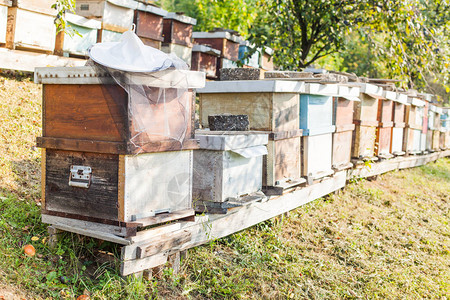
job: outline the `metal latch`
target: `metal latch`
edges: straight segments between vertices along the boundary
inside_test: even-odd
[[[92,171],[91,167],[87,166],[81,166],[71,165],[70,170],[69,182],[69,186],[84,188],[89,188],[91,180],[91,175]]]

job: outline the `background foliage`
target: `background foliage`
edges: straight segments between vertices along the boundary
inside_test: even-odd
[[[360,76],[375,77],[388,77],[404,80],[403,87],[414,88],[440,95],[448,103],[450,94],[450,40],[449,36],[450,24],[450,4],[448,0],[389,0],[385,1],[369,0],[234,0],[230,1],[216,0],[161,0],[160,4],[166,9],[172,11],[182,11],[199,20],[195,30],[205,31],[220,27],[236,30],[256,45],[275,49],[274,61],[280,69],[299,70],[309,66],[322,67],[339,71],[353,72]]]

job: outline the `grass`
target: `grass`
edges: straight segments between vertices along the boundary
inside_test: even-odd
[[[0,255],[0,296],[14,294],[26,299],[72,299],[81,294],[88,294],[95,299],[215,299],[220,298],[241,299],[306,299],[448,299],[450,295],[450,159],[443,159],[419,168],[389,173],[378,177],[376,181],[359,181],[347,185],[343,191],[318,200],[291,212],[288,217],[272,219],[251,228],[191,250],[182,264],[182,272],[175,276],[169,267],[151,281],[132,277],[124,279],[118,276],[118,265],[114,258],[120,250],[112,244],[65,233],[55,249],[49,249],[46,228],[39,220],[40,200],[40,152],[34,148],[35,137],[40,135],[41,88],[28,80],[18,81],[0,76],[0,154]],[[22,246],[28,243],[35,245],[37,255],[31,258],[23,255]]]

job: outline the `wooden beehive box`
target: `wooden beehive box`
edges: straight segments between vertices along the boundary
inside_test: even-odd
[[[374,157],[375,153],[376,128],[375,126],[369,126],[355,125],[355,129],[353,133],[352,157],[357,159],[362,158],[370,158]]]
[[[44,149],[42,159],[42,177],[43,181],[42,200],[42,214],[47,215],[52,215],[113,225],[128,227],[128,222],[136,222],[143,226],[151,225],[175,218],[188,216],[193,214],[192,203],[192,150],[140,154],[136,155],[123,155],[49,149]]]
[[[193,26],[197,23],[196,19],[178,13],[170,12],[164,17],[163,24],[163,36],[165,44],[175,44],[187,47],[192,48],[192,40]]]
[[[230,33],[226,31],[217,31],[215,32],[193,32],[194,43],[209,46],[214,49],[221,51],[221,57],[233,61],[237,61],[239,57],[239,45],[242,40],[239,36]]]
[[[352,167],[351,161],[352,141],[355,126],[353,123],[353,114],[354,102],[360,101],[359,98],[360,88],[346,85],[339,85],[339,96],[334,98],[333,115],[333,124],[337,128],[333,135],[332,165],[333,169],[340,170]]]
[[[260,66],[260,55],[259,51],[255,51],[250,57],[247,57],[249,52],[253,51],[253,48],[248,41],[243,41],[240,43],[239,50],[239,59],[246,67],[259,68]]]
[[[190,149],[197,147],[197,143],[193,139],[194,105],[192,88],[199,88],[204,86],[204,73],[169,69],[164,71],[152,73],[151,77],[147,76],[131,75],[125,79],[135,84],[142,83],[149,87],[148,93],[153,101],[142,105],[134,104],[134,90],[129,96],[108,74],[98,73],[91,67],[74,67],[72,68],[37,68],[35,74],[35,83],[43,83],[43,137],[38,139],[38,145],[44,148],[50,148],[103,153],[124,154]],[[165,103],[158,96],[162,88],[164,88]],[[140,122],[145,125],[144,131],[138,129]],[[171,136],[170,132],[184,133],[179,136]],[[133,114],[129,113],[130,106],[133,110]],[[184,110],[178,109],[182,105]]]
[[[163,40],[163,17],[167,15],[167,11],[152,5],[146,5],[142,3],[139,3],[136,10],[134,12],[134,24],[136,24],[136,28],[135,32],[146,45],[151,46],[158,49],[161,49],[161,44]]]
[[[305,94],[300,95],[300,112],[299,125],[302,130],[304,135],[316,135],[324,133],[329,133],[334,131],[333,120],[333,95],[338,96],[338,85],[332,84],[318,84],[310,83],[306,85]]]
[[[202,130],[196,132],[196,137],[200,142],[200,150],[194,151],[194,157],[193,194],[194,204],[196,200],[217,202],[238,201],[243,197],[261,191],[262,187],[263,167],[263,158],[267,153],[268,134],[261,132],[224,132],[206,131]]]
[[[84,18],[84,17],[68,13],[65,14],[67,23],[70,27],[77,31],[80,35],[76,34],[69,34],[66,32],[59,32],[56,38],[55,50],[55,54],[67,56],[71,55],[80,56],[88,56],[88,50],[91,46],[97,42],[98,30],[101,29],[101,22],[96,20]]]
[[[355,102],[354,115],[353,114],[355,125],[370,126],[378,126],[378,119],[377,121],[378,113],[378,105],[379,99],[383,99],[383,89],[375,85],[369,84],[361,84],[360,102]]]
[[[166,53],[170,54],[171,53],[175,54],[178,58],[182,59],[190,68],[192,64],[192,47],[189,47],[181,45],[175,44],[167,44],[163,43],[161,47],[161,50]]]
[[[267,146],[268,154],[264,163],[263,176],[263,186],[267,188],[278,187],[282,189],[282,190],[305,182],[305,180],[301,178],[301,137],[302,131],[297,129],[293,131],[271,133],[269,136],[269,141]]]
[[[307,181],[318,179],[333,174],[332,165],[332,138],[333,140],[332,132],[322,134],[302,136],[302,151],[301,155],[302,161],[302,170],[301,175],[309,180]]]
[[[299,93],[304,91],[305,85],[303,82],[295,81],[271,80],[254,80],[250,81],[215,81],[207,82],[205,88],[197,90],[199,97],[199,110],[200,123],[203,128],[208,127],[208,116],[227,113],[235,115],[248,115],[250,130],[277,132],[290,131],[299,129]]]
[[[206,74],[206,78],[211,79],[217,79],[218,63],[218,58],[220,55],[220,51],[206,46],[200,45],[194,45],[192,51],[191,70],[205,72]]]
[[[119,41],[122,33],[128,30],[131,30],[134,16],[134,11],[138,6],[138,2],[131,0],[78,0],[76,3],[76,14],[88,18],[98,20],[102,22],[102,27],[98,33],[97,42],[114,42]]]
[[[6,47],[10,49],[23,49],[41,51],[39,52],[53,53],[55,45],[56,27],[54,23],[54,19],[57,11],[51,7],[55,2],[50,0],[37,1],[25,0],[14,0],[12,4],[13,6],[8,8],[8,19],[6,29]]]
[[[5,44],[6,42],[7,18],[8,20],[8,7],[12,5],[12,1],[8,0],[0,0],[0,44]]]
[[[273,55],[273,51],[271,48],[265,47],[264,50],[260,56],[260,68],[264,70],[265,71],[273,71],[274,69],[274,64],[272,56]]]
[[[426,102],[414,97],[408,97],[408,102],[410,105],[408,112],[406,116],[407,126],[410,128],[418,129],[422,130],[423,126],[423,121],[424,121],[423,117],[424,111],[425,103]]]
[[[377,119],[379,123],[377,130],[377,135],[375,151],[376,155],[386,158],[390,157],[391,148],[392,130],[393,124],[394,126],[393,118],[394,100],[398,99],[397,98],[397,94],[395,92],[383,90],[383,98],[379,99],[378,106],[378,110]]]

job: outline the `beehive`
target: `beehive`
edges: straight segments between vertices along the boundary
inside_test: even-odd
[[[378,112],[377,116],[378,122],[376,145],[375,151],[376,155],[380,157],[387,158],[392,156],[390,152],[391,150],[392,129],[394,124],[393,120],[394,100],[398,99],[395,92],[383,90],[383,98],[379,100],[378,105]]]
[[[239,45],[242,40],[240,37],[227,31],[218,31],[214,32],[193,32],[194,43],[209,46],[214,49],[221,51],[221,57],[233,61],[237,61],[239,57]]]
[[[55,49],[55,54],[69,56],[69,55],[84,56],[88,56],[88,50],[91,46],[97,42],[98,30],[101,29],[101,22],[96,20],[84,18],[84,17],[68,13],[66,13],[65,16],[67,22],[70,27],[77,31],[81,35],[75,34],[70,34],[66,32],[62,32],[58,33],[56,40]]]
[[[8,8],[8,18],[6,30],[6,47],[12,49],[23,49],[40,51],[48,53],[53,53],[55,45],[56,27],[54,23],[54,19],[56,15],[56,10],[50,7],[54,4],[54,1],[48,0],[39,1],[25,0],[14,1],[13,6]]]
[[[35,83],[43,83],[43,137],[38,140],[40,147],[93,152],[120,154],[128,154],[169,150],[190,149],[195,148],[197,144],[193,139],[194,105],[192,88],[204,86],[204,74],[199,72],[174,70],[169,69],[164,71],[152,73],[151,77],[131,75],[126,79],[135,84],[142,83],[150,87],[148,94],[154,101],[145,105],[133,100],[136,94],[133,89],[129,96],[108,74],[98,73],[93,67],[75,67],[71,68],[37,68],[35,74]],[[165,97],[164,101],[158,96],[163,90]]]
[[[131,30],[134,16],[134,10],[138,8],[139,3],[132,0],[78,0],[76,3],[76,14],[88,18],[98,20],[102,22],[102,27],[98,33],[97,42],[116,42],[120,40],[122,33],[128,30]]]
[[[361,89],[360,98],[361,102],[355,102],[355,107],[353,117],[353,121],[355,125],[355,131],[353,137],[353,142],[352,157],[357,158],[372,158],[375,154],[375,146],[377,127],[379,123],[377,119],[378,115],[378,105],[379,99],[383,99],[383,88],[370,84],[360,84]]]
[[[273,49],[266,47],[264,47],[264,49],[261,55],[260,56],[260,68],[264,70],[265,71],[273,71],[274,69],[274,64],[272,56],[273,56]]]
[[[196,137],[200,143],[200,150],[195,150],[194,155],[193,196],[194,200],[218,202],[236,201],[245,196],[255,193],[262,190],[263,168],[263,158],[267,153],[268,134],[260,132],[227,132],[205,131],[196,131]]]
[[[424,150],[425,146],[426,138],[422,131],[423,127],[423,117],[425,102],[411,95],[408,99],[409,106],[407,106],[406,115],[406,122],[405,135],[404,139],[406,152],[413,154],[420,153]]]
[[[197,71],[201,71],[206,73],[206,77],[210,79],[217,79],[218,63],[218,58],[220,55],[220,51],[206,46],[200,45],[194,45],[192,51],[191,70]]]
[[[333,138],[332,165],[333,169],[339,170],[348,168],[352,166],[351,161],[352,138],[355,127],[353,123],[353,115],[354,101],[360,101],[358,97],[361,88],[343,85],[339,85],[339,96],[334,98],[333,115],[333,124],[336,128],[336,130],[333,134]]]
[[[140,2],[136,9],[134,12],[134,24],[136,24],[135,32],[139,37],[146,45],[151,46],[158,49],[161,49],[161,44],[163,40],[163,17],[167,15],[167,11],[152,5],[146,5]]]
[[[397,93],[397,97],[394,102],[393,115],[393,122],[394,122],[392,130],[391,147],[391,153],[398,156],[400,155],[404,155],[405,153],[403,146],[405,122],[405,117],[407,102],[407,94]]]
[[[7,27],[8,11],[8,7],[12,5],[12,1],[8,0],[1,0],[0,3],[0,44],[2,44],[6,43],[6,31]]]
[[[243,62],[244,66],[249,67],[255,68],[259,68],[260,64],[260,55],[259,51],[255,51],[248,41],[243,41],[240,43],[239,50],[239,60]],[[254,51],[251,55],[250,57],[249,54],[251,52]]]
[[[220,114],[248,115],[250,130],[265,131],[269,132],[268,153],[265,164],[263,186],[271,187],[300,182],[300,171],[301,131],[299,127],[299,106],[300,102],[299,93],[305,90],[304,82],[275,80],[254,80],[250,81],[223,81],[207,82],[205,88],[197,90],[199,97],[200,123],[203,128],[208,127],[208,116]]]

